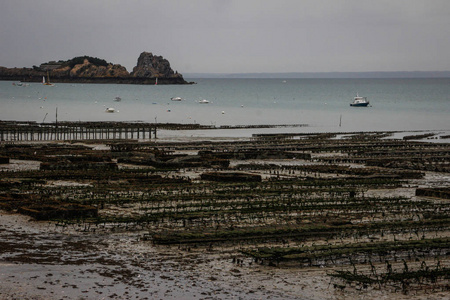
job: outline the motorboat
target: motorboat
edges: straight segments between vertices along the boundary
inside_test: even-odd
[[[181,101],[184,100],[180,97],[172,97],[171,100],[174,101]]]
[[[121,97],[117,96],[114,98],[114,101],[119,102],[122,100]]]
[[[369,104],[369,100],[368,102],[367,97],[362,97],[358,95],[358,92],[355,98],[354,96],[354,99],[352,103],[350,103],[350,106],[361,107],[367,107]]]
[[[109,107],[107,108],[106,108],[105,112],[110,113],[115,113],[116,112],[115,108]]]
[[[208,100],[204,99],[200,100],[197,102],[201,104],[206,104],[210,103]]]

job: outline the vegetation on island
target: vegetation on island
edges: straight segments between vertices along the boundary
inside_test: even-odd
[[[105,66],[105,67],[109,64],[106,60],[95,57],[88,56],[84,55],[86,56],[81,56],[75,57],[65,62],[64,65],[67,65],[71,67],[72,69],[75,65],[79,64],[83,64],[86,59],[92,64],[98,66]]]

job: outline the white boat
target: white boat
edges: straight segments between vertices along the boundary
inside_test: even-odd
[[[121,97],[117,96],[114,98],[114,101],[119,102],[122,100]]]
[[[369,105],[369,100],[368,102],[367,97],[362,97],[358,95],[358,92],[355,98],[354,96],[354,99],[352,103],[350,103],[350,106],[361,107],[365,107]]]
[[[208,100],[204,99],[200,100],[197,102],[201,104],[206,104],[210,103]]]
[[[116,112],[115,108],[109,107],[107,108],[106,108],[105,112],[110,113],[115,113]]]
[[[184,100],[180,97],[172,97],[171,100],[174,101],[181,101]]]

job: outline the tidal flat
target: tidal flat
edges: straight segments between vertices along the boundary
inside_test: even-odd
[[[121,140],[1,142],[0,150],[0,299],[346,299],[350,298],[383,299],[440,299],[450,296],[450,145],[444,138],[431,142],[432,135],[406,134],[401,138],[393,138],[393,132],[278,134],[260,134],[247,138],[224,138],[203,140],[199,138],[158,139],[147,141]]]

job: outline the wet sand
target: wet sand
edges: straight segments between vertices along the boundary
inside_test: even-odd
[[[249,261],[243,258],[245,265],[237,265],[232,263],[231,255],[221,255],[205,249],[180,250],[176,247],[154,246],[148,242],[140,241],[138,234],[118,233],[103,235],[80,233],[69,230],[62,230],[46,222],[37,222],[25,216],[2,212],[0,216],[1,265],[0,282],[0,299],[239,299],[334,299],[334,289],[328,287],[328,280],[322,270],[298,271],[285,270],[284,274],[271,268],[259,266],[248,268]]]

